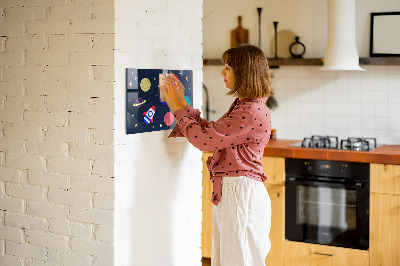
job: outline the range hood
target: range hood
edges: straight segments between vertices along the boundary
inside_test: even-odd
[[[323,64],[320,70],[325,71],[334,71],[347,70],[366,71],[359,66],[359,57],[356,46],[356,23],[355,19],[356,9],[355,10],[356,5],[355,0],[328,0],[328,41]]]

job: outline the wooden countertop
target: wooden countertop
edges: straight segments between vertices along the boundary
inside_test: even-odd
[[[289,145],[302,141],[300,140],[270,140],[264,151],[264,156],[270,156],[292,158],[294,158],[324,160],[345,161],[358,162],[392,164],[400,164],[400,145],[384,145],[368,152],[363,151],[341,150],[310,148],[290,147]]]

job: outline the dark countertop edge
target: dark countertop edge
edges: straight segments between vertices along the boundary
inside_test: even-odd
[[[325,160],[359,162],[370,163],[393,164],[400,165],[400,145],[384,145],[372,151],[368,152],[360,151],[338,150],[321,149],[290,147],[289,145],[302,141],[300,140],[271,140],[266,147],[264,151],[264,156],[266,156],[306,159]]]

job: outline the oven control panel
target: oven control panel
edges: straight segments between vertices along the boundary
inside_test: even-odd
[[[285,166],[286,170],[286,174],[304,176],[322,176],[340,178],[348,178],[365,179],[369,179],[369,164],[367,163],[348,162],[338,161],[316,160],[298,159],[286,158],[286,162]]]

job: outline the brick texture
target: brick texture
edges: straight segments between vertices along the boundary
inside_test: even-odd
[[[100,209],[93,208],[93,192],[106,193],[112,202],[113,188],[113,179],[97,178],[87,179],[92,173],[107,176],[112,176],[112,166],[102,166],[101,161],[113,161],[112,141],[113,89],[113,39],[113,1],[84,1],[80,4],[67,0],[35,1],[5,1],[0,2],[0,31],[2,36],[0,40],[0,95],[4,97],[0,118],[2,135],[0,139],[1,157],[1,189],[4,194],[0,199],[1,218],[0,233],[1,246],[0,261],[10,265],[39,265],[46,261],[50,264],[75,265],[92,265],[97,255],[88,256],[86,249],[71,250],[70,238],[91,239],[93,226],[102,223],[112,226],[113,217],[112,206],[104,202],[96,203]],[[109,256],[113,261],[111,241],[103,239],[99,247],[109,245],[107,249],[103,248],[97,262]],[[108,77],[109,81],[95,80],[95,65],[100,65],[112,73],[97,73],[99,77]],[[81,175],[84,181],[82,185],[70,181],[70,175]],[[97,112],[108,112],[111,122],[104,121],[104,115],[96,116]],[[101,131],[91,141],[88,132],[97,129]],[[98,241],[91,241],[87,244],[93,249]],[[104,33],[108,34],[110,42],[98,42],[105,40]],[[100,126],[93,119],[101,121]],[[96,50],[93,46],[96,38]]]
[[[174,195],[189,188],[191,197],[185,198],[187,202],[200,203],[200,183],[186,181],[176,189],[172,188],[182,180],[200,180],[201,168],[195,166],[202,154],[188,147],[185,142],[168,140],[164,131],[140,136],[125,135],[125,67],[194,69],[196,90],[201,90],[202,75],[201,70],[202,41],[201,32],[202,0],[158,0],[154,1],[104,0],[0,0],[0,244],[0,265],[122,265],[146,265],[150,262],[139,261],[152,250],[165,250],[165,243],[171,244],[174,240],[168,238],[171,228],[178,228],[176,224],[161,225],[156,234],[150,234],[144,225],[143,233],[124,226],[133,226],[131,212],[137,218],[147,217],[143,210],[152,210],[154,215],[165,212],[167,206],[176,201]],[[163,265],[166,261],[181,262],[175,265],[196,265],[200,259],[177,258],[163,251],[151,260],[150,265]],[[198,250],[200,231],[195,241],[179,234],[175,241],[194,244],[184,246],[188,250]],[[143,160],[143,156],[156,153],[155,165]],[[126,249],[132,250],[132,241],[144,244],[132,254]],[[175,159],[185,153],[185,165],[179,165]],[[198,231],[200,220],[187,227]],[[124,236],[114,237],[115,225]],[[195,93],[195,102],[201,103],[201,94]],[[114,256],[114,247],[123,245],[121,249]],[[115,224],[116,211],[122,219]],[[116,196],[116,179],[121,194]],[[161,182],[160,176],[169,176]],[[183,218],[178,216],[167,221]],[[182,207],[178,203],[177,212]],[[149,240],[155,245],[149,246]]]

